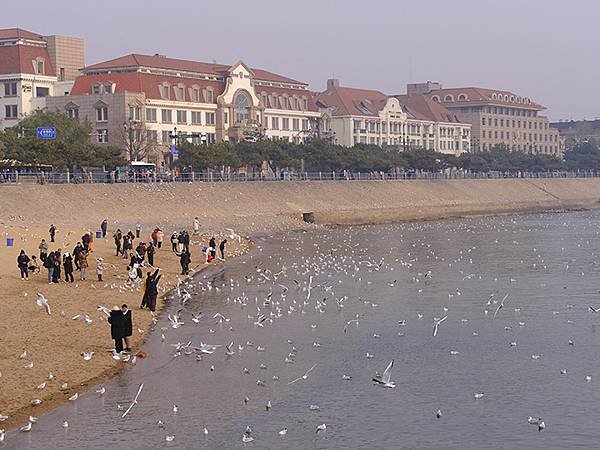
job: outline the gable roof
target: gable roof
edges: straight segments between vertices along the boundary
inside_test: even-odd
[[[9,28],[7,29],[0,29],[0,40],[15,39],[22,39],[42,41],[45,39],[42,35],[18,28]]]
[[[432,100],[427,96],[419,94],[412,95],[399,95],[395,96],[400,102],[403,108],[416,119],[421,120],[426,120],[438,122],[455,123],[459,123],[461,122],[457,115],[449,110],[441,104]]]
[[[316,95],[317,105],[322,107],[329,108],[334,116],[346,116],[350,115],[367,116],[377,116],[379,112],[386,104],[388,96],[379,91],[373,90],[351,88],[336,86],[331,86],[325,91]]]
[[[526,97],[515,94],[509,91],[475,87],[464,87],[462,88],[445,88],[437,90],[433,90],[426,94],[430,99],[438,95],[441,103],[452,104],[467,104],[473,102],[488,102],[513,106],[541,110],[546,107],[532,101]],[[454,101],[445,101],[444,98],[448,95],[454,96]],[[465,94],[468,99],[458,101],[458,95]],[[519,103],[517,99],[523,99]],[[507,96],[508,100],[503,99]]]
[[[43,47],[26,45],[9,45],[7,46],[0,46],[0,74],[16,74],[20,73],[29,74],[36,74],[33,61],[40,57],[44,60],[45,76],[55,76],[55,71],[48,53],[47,49]]]
[[[152,68],[204,74],[219,76],[226,76],[229,70],[232,66],[228,65],[202,62],[189,60],[170,58],[159,55],[154,55],[130,54],[89,66],[84,68],[84,73],[88,73],[98,71],[105,71],[111,69],[127,69]],[[304,85],[308,84],[261,69],[250,68],[256,80]]]

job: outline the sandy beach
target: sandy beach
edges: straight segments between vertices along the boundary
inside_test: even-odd
[[[152,227],[159,226],[165,231],[165,241],[173,231],[185,228],[191,232],[193,216],[200,216],[202,236],[192,238],[192,267],[197,266],[202,258],[200,249],[213,234],[218,240],[228,235],[224,228],[233,228],[244,236],[330,224],[358,224],[446,218],[480,214],[493,214],[567,208],[598,208],[600,196],[600,179],[585,179],[520,180],[497,180],[366,182],[212,183],[145,185],[0,186],[0,331],[3,341],[0,351],[0,414],[10,416],[1,426],[7,429],[24,421],[29,414],[38,415],[78,392],[82,392],[119,370],[124,363],[111,358],[110,328],[96,307],[130,304],[134,317],[133,348],[139,350],[152,319],[150,312],[138,310],[142,295],[140,288],[124,289],[127,261],[115,255],[111,234],[118,227],[127,232],[138,220],[142,225],[142,240],[148,241]],[[16,263],[19,249],[35,255],[41,237],[48,239],[48,225],[53,222],[58,228],[56,248],[71,251],[84,232],[97,230],[103,217],[110,221],[107,239],[95,239],[88,280],[71,284],[48,285],[46,269],[26,282],[20,279]],[[181,280],[179,262],[167,244],[154,258],[163,275],[160,286],[163,296]],[[232,257],[248,250],[251,241],[244,239],[240,245],[229,239],[228,255]],[[106,269],[103,282],[95,281],[95,259],[104,257]],[[35,302],[37,292],[43,293],[53,309],[50,317]],[[301,212],[314,212],[317,225],[303,224]],[[70,319],[77,314],[88,314],[94,321],[89,325]],[[92,361],[84,361],[81,355],[83,351],[96,353]],[[42,406],[30,407],[31,399],[43,399]],[[7,237],[14,238],[14,247],[6,247]],[[48,383],[43,390],[35,389],[42,382]],[[68,383],[68,389],[61,390],[62,383]],[[51,371],[55,379],[47,380]],[[32,361],[33,369],[25,368]],[[19,357],[26,350],[27,357]]]

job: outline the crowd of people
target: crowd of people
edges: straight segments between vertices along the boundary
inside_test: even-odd
[[[113,234],[116,256],[128,260],[126,285],[131,286],[139,286],[143,283],[143,296],[140,308],[147,308],[154,313],[158,294],[158,286],[161,276],[155,264],[155,258],[163,243],[165,234],[159,227],[153,228],[148,243],[141,240],[141,223],[135,223],[135,234],[131,229],[124,233],[118,228]],[[43,238],[38,245],[39,257],[35,255],[28,256],[24,250],[20,250],[17,261],[21,279],[27,281],[31,275],[40,273],[42,267],[47,270],[47,279],[49,284],[60,283],[64,277],[64,282],[71,283],[75,282],[74,272],[78,272],[80,281],[86,281],[94,242],[94,235],[87,231],[76,244],[72,251],[63,253],[60,247],[50,250],[52,246]],[[130,351],[129,339],[132,327],[131,311],[125,304],[120,308],[114,307],[109,318],[111,326],[111,336],[115,341],[115,352]],[[170,238],[172,251],[179,259],[182,275],[188,275],[195,270],[191,268],[192,258],[190,250],[190,236],[186,230],[173,232]],[[209,263],[217,259],[217,241],[213,236],[206,246],[202,248],[205,263]],[[95,260],[95,270],[97,281],[104,281],[105,262],[101,256]],[[107,238],[109,220],[105,219],[100,223],[100,230],[96,237]],[[56,243],[57,229],[53,223],[48,230],[51,245]],[[218,246],[220,260],[224,260],[227,239],[222,239]],[[193,223],[193,235],[200,235],[200,222],[197,216]],[[155,269],[147,271],[145,280],[143,278],[143,268]]]

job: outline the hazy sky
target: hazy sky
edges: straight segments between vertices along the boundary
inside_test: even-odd
[[[4,4],[0,18],[0,28],[18,26],[38,33],[80,36],[86,40],[86,65],[134,52],[229,63],[242,59],[251,66],[265,69],[308,82],[312,90],[323,90],[328,77],[336,76],[345,86],[377,89],[389,94],[404,93],[406,83],[430,80],[440,81],[447,87],[476,86],[510,90],[546,105],[551,120],[600,117],[600,0],[433,0],[423,1],[387,0],[256,0],[252,1],[154,0],[30,0]]]

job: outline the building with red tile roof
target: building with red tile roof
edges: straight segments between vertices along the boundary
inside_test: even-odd
[[[470,125],[460,121],[456,115],[439,104],[422,95],[408,96],[390,96],[376,90],[350,88],[340,86],[339,80],[328,80],[327,89],[316,97],[317,106],[324,112],[323,129],[328,131],[335,142],[345,146],[352,146],[358,144],[370,144],[382,146],[397,146],[405,149],[416,148],[424,148],[446,153],[459,154],[468,150],[470,137]]]
[[[472,151],[487,151],[499,145],[504,145],[513,151],[560,156],[562,152],[562,144],[558,132],[550,128],[548,118],[539,113],[546,108],[528,97],[519,95],[509,91],[476,87],[443,88],[441,84],[436,82],[427,82],[407,85],[407,93],[411,95],[424,95],[457,115],[462,120],[472,125]]]
[[[69,92],[76,70],[83,65],[83,41],[79,39],[56,36],[44,36],[17,28],[0,29],[0,130],[16,125],[20,119],[35,110],[44,108],[46,97],[53,95],[62,95]]]
[[[249,140],[260,138],[283,139],[292,142],[301,142],[317,130],[320,114],[306,83],[261,69],[251,68],[241,61],[228,65],[170,58],[160,55],[131,54],[85,67],[77,78],[68,98],[51,99],[48,105],[52,110],[62,111],[74,116],[88,119],[94,128],[96,142],[104,144],[127,147],[130,143],[130,133],[123,133],[124,128],[143,128],[150,150],[141,156],[161,162],[170,161],[169,150],[183,138],[196,143]],[[178,134],[185,137],[175,139]]]

